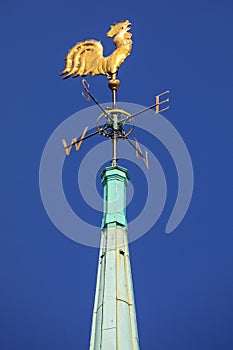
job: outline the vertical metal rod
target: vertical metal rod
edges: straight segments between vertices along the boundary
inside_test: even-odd
[[[112,139],[113,145],[113,153],[112,166],[116,166],[117,164],[117,144],[118,138],[118,134],[114,129],[113,141]],[[116,94],[117,90],[114,88],[112,88],[112,99],[113,109],[116,108]],[[114,78],[115,80],[115,77]]]
[[[116,89],[113,89],[112,92],[112,96],[113,108],[116,108]]]
[[[112,166],[116,166],[117,164],[117,143],[118,135],[116,131],[114,131],[114,134],[112,142],[113,144],[113,153]]]
[[[112,141],[113,147],[113,151],[112,166],[116,166],[117,164],[117,150],[118,132],[118,118],[116,115],[112,118],[114,119],[112,127],[113,131],[113,136]],[[112,92],[112,103],[113,109],[116,109],[117,105],[117,101],[116,103],[117,97],[117,89],[119,88],[120,82],[120,81],[116,79],[117,73],[115,73],[112,75],[112,79],[110,80],[108,85]]]

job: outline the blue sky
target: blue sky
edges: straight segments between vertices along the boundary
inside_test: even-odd
[[[118,99],[147,106],[153,103],[155,94],[166,89],[171,89],[171,109],[165,115],[182,136],[190,152],[194,168],[195,184],[192,202],[187,214],[180,226],[170,235],[163,233],[177,194],[177,181],[175,169],[169,156],[158,142],[156,154],[166,174],[168,185],[168,196],[164,211],[156,225],[142,238],[130,245],[141,349],[231,350],[233,346],[233,319],[232,194],[232,68],[232,15],[233,6],[231,1],[184,1],[102,2],[55,1],[19,1],[1,2],[1,131],[2,168],[1,173],[1,225],[0,266],[1,280],[0,303],[0,346],[2,350],[26,349],[88,349],[98,254],[98,250],[77,244],[61,234],[48,218],[41,201],[38,181],[40,159],[45,145],[52,132],[65,118],[88,106],[81,95],[81,79],[63,81],[58,75],[63,68],[63,58],[69,48],[78,41],[93,38],[103,42],[107,55],[113,50],[112,40],[104,37],[111,23],[128,18],[133,24],[132,29],[134,44],[132,54],[121,67],[119,76],[121,83]],[[104,77],[88,78],[93,91],[100,101],[107,102],[110,98]],[[135,178],[131,177],[136,187],[140,176],[135,169]],[[135,205],[136,210],[140,209],[140,199]],[[83,143],[82,152],[90,147]]]

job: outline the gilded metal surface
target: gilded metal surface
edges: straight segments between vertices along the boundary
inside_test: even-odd
[[[132,39],[131,41],[132,34],[128,32],[131,28],[131,23],[127,20],[113,24],[108,32],[107,36],[113,38],[113,42],[116,47],[115,51],[110,55],[106,57],[103,56],[103,47],[100,41],[92,40],[87,40],[82,42],[78,42],[75,46],[71,48],[65,58],[66,64],[65,69],[59,74],[64,76],[64,79],[71,77],[84,76],[91,74],[92,76],[99,74],[106,75],[110,79],[116,79],[117,73],[120,66],[128,55],[130,55],[132,47]]]
[[[118,89],[120,85],[120,81],[116,79],[114,80],[110,80],[108,85],[111,90],[118,90]]]
[[[80,139],[81,140],[77,140],[77,138],[73,138],[70,145],[67,145],[66,141],[67,140],[63,139],[61,141],[65,150],[67,156],[69,156],[73,145],[74,146],[75,146],[77,152],[80,149],[82,142],[85,136],[88,129],[88,127],[85,127],[85,128]]]
[[[171,91],[167,90],[157,95],[156,96],[155,101],[156,99],[155,109],[156,107],[155,111],[155,115],[156,114],[160,113],[169,109],[169,106],[166,107],[162,109],[160,109],[160,105],[165,103],[169,102],[169,98],[168,98],[164,100],[160,101],[160,97],[164,95],[169,93]]]

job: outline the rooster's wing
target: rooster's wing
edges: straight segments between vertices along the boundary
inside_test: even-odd
[[[90,74],[94,75],[97,74],[106,74],[105,61],[103,54],[103,47],[100,41],[93,40],[87,40],[82,42],[78,42],[74,47],[70,49],[65,59],[66,63],[65,69],[59,74],[64,76],[63,79],[65,79],[71,76],[75,77],[80,76],[84,76]]]

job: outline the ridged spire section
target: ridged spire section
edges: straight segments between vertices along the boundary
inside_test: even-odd
[[[96,291],[93,315],[90,346],[90,350],[139,350],[139,345],[132,279],[127,234],[126,207],[126,189],[129,177],[128,173],[126,169],[118,166],[112,166],[104,169],[101,175],[102,182],[104,189],[104,212],[102,224],[102,232],[100,254],[99,258]]]

